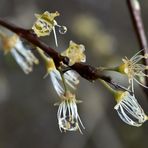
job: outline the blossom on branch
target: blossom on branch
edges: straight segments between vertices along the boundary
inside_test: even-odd
[[[122,92],[124,91],[117,91],[115,94],[115,98],[117,102],[117,105],[113,108],[118,111],[117,112],[120,118],[126,123],[130,125],[139,127],[140,126],[146,121],[148,120],[148,119],[147,115],[146,115],[136,99],[133,93],[132,96],[128,91]]]
[[[134,91],[133,85],[133,81],[135,81],[142,86],[146,88],[148,88],[148,87],[143,84],[138,80],[141,79],[145,77],[148,77],[147,73],[146,75],[145,72],[147,69],[148,71],[148,66],[140,63],[138,62],[141,62],[142,59],[148,59],[148,54],[142,55],[141,56],[140,52],[144,51],[142,50],[138,52],[133,56],[133,57],[129,59],[126,56],[124,60],[123,58],[123,64],[122,64],[118,67],[117,68],[117,69],[119,72],[124,74],[128,76],[129,82],[132,88],[132,91]]]
[[[70,70],[66,72],[63,74],[61,73],[59,69],[57,69],[54,62],[52,58],[47,57],[41,49],[37,48],[38,51],[45,61],[46,63],[47,74],[44,76],[50,75],[52,83],[53,83],[54,88],[59,96],[63,96],[65,92],[65,91],[67,88],[73,90],[75,90],[77,85],[79,84],[78,74],[72,70]]]
[[[55,105],[59,105],[58,111],[57,114],[58,122],[60,131],[62,132],[64,129],[65,133],[67,131],[74,131],[79,130],[81,134],[82,133],[81,129],[79,125],[80,122],[80,124],[84,130],[85,128],[79,116],[77,106],[76,104],[82,102],[77,100],[76,101],[75,95],[68,91],[67,91],[65,95],[61,97],[61,101],[60,103],[56,103]]]
[[[65,90],[68,86],[69,89],[72,88],[70,89],[75,90],[77,85],[79,84],[78,74],[75,72],[71,70],[70,70],[66,72],[62,75],[59,70],[56,69],[53,59],[49,58],[49,59],[46,66],[47,66],[47,74],[49,74],[51,78],[51,80],[56,91],[59,96],[63,96],[65,92]]]
[[[59,104],[59,107],[57,115],[59,127],[61,131],[74,131],[79,130],[81,134],[82,132],[79,126],[79,122],[83,128],[85,128],[84,127],[79,116],[76,103],[78,103],[81,101],[77,101],[74,94],[72,93],[71,92],[71,91],[76,89],[76,85],[79,83],[78,74],[71,70],[65,72],[64,74],[62,73],[60,68],[62,68],[63,67],[56,68],[55,64],[52,58],[47,57],[43,51],[39,48],[37,48],[38,51],[44,60],[45,60],[46,64],[47,73],[46,76],[49,75],[50,75],[53,86],[61,100],[61,102],[60,103],[56,103],[55,105]],[[60,66],[65,66],[64,64]]]
[[[55,18],[60,15],[60,13],[56,11],[55,13],[50,13],[47,11],[46,11],[42,14],[35,14],[35,15],[37,19],[37,20],[34,24],[32,28],[34,32],[38,37],[42,36],[46,36],[50,35],[51,31],[53,30],[55,41],[56,46],[58,46],[56,33],[55,28],[56,25],[59,29],[59,33],[61,34],[65,34],[67,32],[67,28],[65,26],[61,26],[56,22]]]
[[[30,49],[24,46],[20,38],[15,34],[9,37],[3,34],[3,36],[1,33],[1,37],[2,47],[5,54],[10,53],[11,53],[11,54],[14,58],[23,71],[27,74],[31,72],[33,69],[33,64],[38,64],[39,62],[38,60],[34,55]]]
[[[39,48],[37,46],[37,49],[40,54],[45,61],[46,62],[46,66],[47,72],[46,76],[50,74],[51,80],[56,91],[59,96],[63,96],[67,89],[75,90],[77,85],[79,84],[79,81],[78,76],[79,76],[75,71],[71,70],[66,71],[63,75],[62,71],[60,70],[62,66],[63,67],[67,68],[65,67],[68,67],[61,62],[61,67],[58,68],[56,67],[54,62],[52,58],[47,57],[43,51]],[[64,51],[62,53],[63,56],[67,56],[69,58],[70,64],[73,64],[77,62],[85,62],[86,58],[85,54],[83,53],[85,49],[84,45],[80,44],[77,44],[72,41],[70,41],[70,44],[68,48]]]

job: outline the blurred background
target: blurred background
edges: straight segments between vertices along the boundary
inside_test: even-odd
[[[147,148],[148,130],[148,123],[143,124],[143,126],[138,128],[129,126],[122,122],[114,109],[115,103],[113,97],[99,82],[91,83],[81,78],[81,82],[76,97],[84,102],[78,105],[79,114],[86,129],[83,131],[83,136],[78,132],[73,132],[61,133],[59,130],[56,116],[58,108],[53,105],[59,99],[53,88],[49,77],[42,79],[46,72],[45,70],[44,63],[41,61],[39,66],[35,66],[33,72],[26,76],[10,55],[5,56],[1,50],[0,55],[0,139],[0,148],[132,148]],[[0,0],[0,16],[19,26],[26,28],[31,28],[35,20],[34,14],[46,11],[52,12],[59,11],[62,15],[56,19],[59,24],[67,26],[68,32],[64,35],[60,35],[57,30],[59,47],[57,50],[60,52],[67,48],[70,40],[73,40],[74,42],[84,44],[86,48],[87,63],[97,66],[115,66],[121,63],[121,59],[126,56],[131,57],[139,48],[138,43],[134,32],[125,0],[41,0]],[[137,86],[136,91],[138,100],[147,114],[148,112],[148,101],[140,87]],[[143,20],[146,32],[148,36],[148,23],[147,19],[148,13],[148,0],[143,0],[141,3]],[[111,72],[106,74],[112,76],[115,81],[126,86],[127,82],[124,76]],[[54,48],[55,48],[53,33],[51,33],[50,37],[42,38],[44,42]]]

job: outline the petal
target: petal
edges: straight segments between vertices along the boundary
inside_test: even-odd
[[[14,49],[12,49],[11,52],[12,56],[14,57],[16,61],[25,73],[27,74],[32,71],[32,67],[29,66],[21,55]]]

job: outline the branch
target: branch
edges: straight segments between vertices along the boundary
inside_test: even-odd
[[[57,67],[60,66],[60,62],[62,62],[68,66],[70,67],[70,69],[74,70],[78,73],[84,78],[89,81],[94,81],[98,79],[101,79],[109,83],[114,86],[114,87],[119,89],[126,90],[126,89],[112,81],[110,77],[104,75],[96,68],[90,65],[89,65],[82,63],[75,63],[74,65],[70,66],[68,65],[69,61],[70,60],[66,57],[60,55],[60,53],[59,53],[50,47],[48,46],[40,40],[39,39],[34,33],[32,30],[25,29],[17,26],[13,24],[9,23],[1,18],[0,19],[0,25],[8,29],[17,34],[21,37],[25,39],[34,45],[40,48],[51,57],[52,57]]]
[[[29,30],[18,27],[13,24],[9,23],[6,21],[0,18],[0,25],[8,29],[17,34],[21,37],[25,39],[31,43],[41,48],[45,52],[52,57],[54,61],[55,61],[57,66],[58,66],[61,61],[63,61],[63,63],[67,64],[68,62],[68,58],[62,56],[57,52],[53,49],[49,47],[44,43],[40,41],[38,37],[34,34],[32,30]]]

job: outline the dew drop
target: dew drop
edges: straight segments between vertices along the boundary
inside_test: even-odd
[[[72,119],[68,116],[64,117],[59,119],[59,127],[65,130],[70,131],[76,131],[78,128],[78,123],[76,119],[74,119],[76,118]]]
[[[60,26],[59,29],[59,33],[61,34],[65,34],[67,31],[67,27],[65,26]]]

